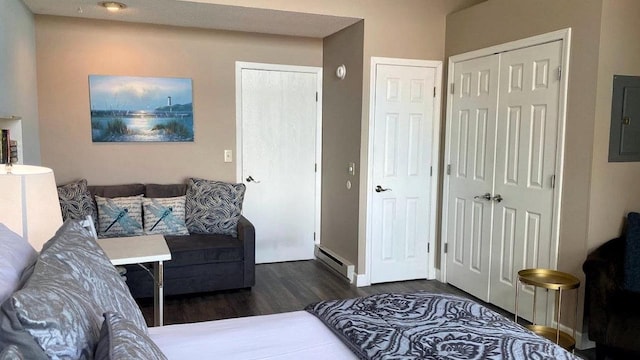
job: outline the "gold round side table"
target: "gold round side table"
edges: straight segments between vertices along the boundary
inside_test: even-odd
[[[575,341],[577,316],[577,305],[574,319],[573,330],[573,336],[560,330],[561,308],[563,290],[571,290],[579,288],[580,284],[580,280],[571,274],[549,269],[526,269],[518,271],[518,281],[525,284],[534,286],[533,303],[533,317],[532,325],[525,326],[533,332],[550,340],[570,351],[574,349],[575,345]],[[536,288],[543,288],[558,291],[556,306],[557,315],[556,322],[556,328],[536,324]],[[516,286],[515,307],[515,321],[517,324],[518,316],[518,308],[519,286]],[[576,290],[576,305],[578,298],[578,293]]]

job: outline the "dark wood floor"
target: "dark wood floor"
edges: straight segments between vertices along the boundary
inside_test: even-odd
[[[382,284],[358,288],[348,283],[331,269],[316,261],[299,261],[282,263],[262,264],[256,266],[256,285],[251,289],[226,291],[194,295],[165,297],[165,324],[184,323],[277,313],[300,310],[311,303],[323,300],[355,297],[384,292],[408,292],[418,290],[426,290],[439,293],[447,293],[470,296],[452,286],[435,281],[420,280]],[[145,299],[139,302],[144,315],[148,323],[152,325],[153,307],[152,299]]]
[[[167,297],[165,301],[165,324],[186,323],[302,310],[308,304],[322,300],[348,298],[386,292],[409,292],[419,290],[463,296],[482,302],[466,293],[450,285],[433,280],[420,280],[380,284],[358,288],[349,284],[331,269],[316,261],[298,261],[284,263],[262,264],[256,266],[256,285],[251,289],[226,291],[194,295]],[[138,301],[148,324],[153,324],[153,303],[151,298]],[[489,304],[484,304],[510,318],[514,316]],[[592,352],[577,353],[586,359],[594,359]]]

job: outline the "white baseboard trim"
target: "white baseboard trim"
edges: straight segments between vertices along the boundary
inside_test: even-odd
[[[576,342],[576,348],[580,350],[590,349],[596,347],[596,343],[595,342],[588,339],[588,333],[578,332],[576,334],[577,341]]]
[[[370,286],[371,284],[367,275],[365,274],[356,274],[356,287],[359,287]]]
[[[442,279],[442,273],[440,269],[436,269],[435,272],[435,280],[437,280],[441,282],[443,282]]]
[[[590,349],[591,348],[595,348],[596,344],[592,341],[588,339],[588,334],[585,332],[576,331],[575,339],[576,343],[576,348],[580,350]],[[560,323],[560,330],[570,335],[574,334],[573,333],[573,329],[570,327]],[[556,327],[557,321],[552,321],[552,327]]]

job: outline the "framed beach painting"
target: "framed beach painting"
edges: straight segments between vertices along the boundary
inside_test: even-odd
[[[92,142],[194,142],[193,119],[192,80],[187,78],[145,77],[89,75],[89,84],[91,115]]]

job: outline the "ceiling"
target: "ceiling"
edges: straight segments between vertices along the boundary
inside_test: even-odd
[[[98,0],[23,0],[26,6],[35,14],[49,15],[154,24],[260,33],[318,38],[323,38],[355,23],[361,19],[356,18],[332,16],[284,11],[184,1],[168,0],[117,0],[126,4],[127,8],[116,13],[111,13],[98,4]]]

